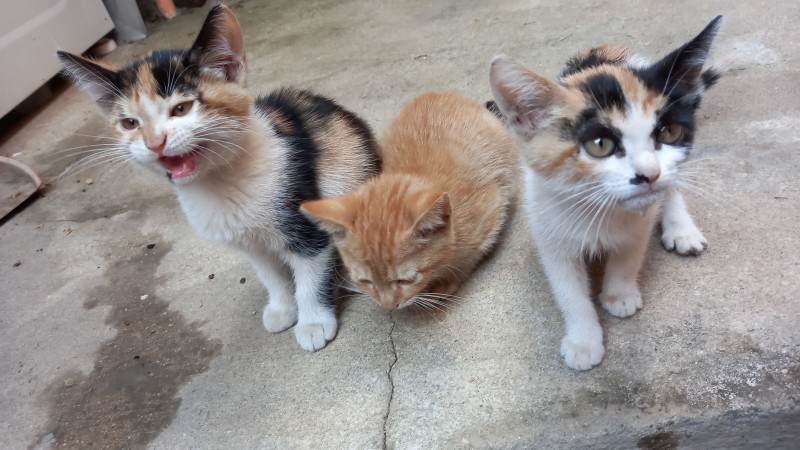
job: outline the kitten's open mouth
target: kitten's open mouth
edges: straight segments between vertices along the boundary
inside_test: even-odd
[[[196,159],[203,147],[199,145],[193,148],[190,152],[175,156],[163,156],[158,159],[159,163],[166,169],[171,179],[178,179],[190,176],[196,172]]]

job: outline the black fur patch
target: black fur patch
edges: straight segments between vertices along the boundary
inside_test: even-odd
[[[57,56],[62,63],[66,75],[72,76],[85,82],[106,88],[100,97],[95,99],[99,106],[106,110],[111,110],[115,103],[115,100],[124,89],[124,84],[121,75],[117,72],[108,69],[94,62],[72,54],[62,51],[57,51]]]
[[[572,140],[578,141],[578,132],[589,124],[598,122],[598,110],[595,108],[585,108],[579,116],[573,119],[562,119],[559,126],[560,134],[561,139],[565,141]]]
[[[496,102],[492,100],[485,102],[485,108],[491,112],[498,118],[502,120],[503,118],[502,112],[500,110]]]
[[[561,139],[565,141],[572,141],[578,144],[600,137],[612,139],[617,144],[618,148],[614,155],[619,157],[624,156],[625,152],[621,145],[622,134],[619,130],[608,123],[601,114],[598,114],[598,109],[590,107],[583,110],[579,116],[572,120],[566,119],[562,120],[559,126]]]
[[[723,16],[717,16],[709,25],[694,38],[649,67],[633,70],[635,74],[653,91],[666,93],[670,98],[677,98],[672,92],[677,91],[683,91],[684,95],[697,90],[701,82],[707,87],[711,87],[719,78],[720,74],[713,70],[701,72],[709,51],[712,42],[718,31]]]
[[[195,66],[188,62],[184,55],[189,52],[180,50],[163,50],[153,52],[145,58],[151,68],[156,84],[157,94],[165,99],[176,91],[185,93],[196,92],[197,82],[196,76],[197,70]]]
[[[625,61],[623,58],[614,59],[610,58],[599,48],[592,48],[587,53],[572,57],[567,61],[566,65],[559,75],[559,78],[563,79],[571,75],[581,72],[590,68],[597,67],[605,64],[618,65]]]
[[[624,111],[626,99],[621,86],[617,79],[610,74],[600,73],[590,77],[580,85],[580,89],[588,94],[591,100],[597,103],[597,106],[603,109],[610,109],[615,107]]]
[[[336,117],[344,119],[362,139],[361,147],[352,150],[368,158],[373,168],[365,167],[366,172],[379,173],[380,160],[372,133],[363,121],[331,100],[305,91],[299,91],[289,88],[282,88],[256,100],[256,107],[259,113],[269,118],[272,114],[278,114],[283,120],[281,124],[273,123],[273,130],[280,139],[284,140],[288,147],[287,176],[288,182],[282,196],[276,200],[276,210],[280,211],[279,226],[289,250],[299,255],[308,257],[316,255],[330,244],[328,235],[305,217],[299,210],[302,201],[320,199],[317,164],[321,151],[314,133]]]
[[[321,279],[318,287],[319,291],[317,297],[319,303],[329,308],[335,308],[335,302],[334,274],[336,265],[336,255],[334,251],[329,262],[325,265],[324,272],[321,276]]]
[[[144,63],[150,68],[156,83],[156,94],[164,98],[177,91],[191,95],[197,95],[197,78],[198,68],[189,63],[184,55],[188,52],[181,50],[160,50],[152,53],[143,58],[125,66],[114,72],[103,70],[102,76],[115,88],[116,92],[111,91],[99,102],[113,104],[119,94],[132,97],[137,81],[137,72]],[[97,68],[92,68],[94,73],[98,73]]]
[[[266,111],[272,109],[279,111],[291,125],[281,130],[275,126],[274,130],[278,136],[288,144],[287,178],[288,183],[281,197],[277,200],[276,210],[280,211],[279,226],[290,251],[307,257],[314,256],[330,244],[328,235],[307,219],[298,209],[302,201],[320,198],[316,167],[320,152],[307,127],[317,113],[332,110],[328,105],[312,103],[317,111],[299,102],[293,90],[282,89],[272,93],[266,97],[261,97],[256,100],[257,109]]]
[[[702,73],[701,78],[704,85],[705,89],[708,89],[712,87],[718,82],[721,77],[721,73],[716,70],[712,68],[707,70]]]

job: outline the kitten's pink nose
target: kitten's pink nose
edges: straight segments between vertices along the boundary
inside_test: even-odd
[[[166,142],[166,137],[165,135],[158,138],[147,140],[145,142],[146,147],[150,150],[159,155],[162,155]]]

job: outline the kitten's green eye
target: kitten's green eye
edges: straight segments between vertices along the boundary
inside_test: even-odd
[[[413,284],[416,282],[416,278],[411,278],[413,279],[401,279],[395,280],[396,283],[401,286],[408,286]]]
[[[185,101],[177,105],[172,109],[171,114],[173,116],[178,117],[186,115],[190,111],[192,107],[194,102],[193,100],[188,100],[190,101]]]
[[[139,123],[138,120],[130,118],[125,118],[120,120],[120,122],[123,128],[127,130],[131,130],[135,129],[139,127]]]
[[[663,125],[658,129],[657,137],[657,141],[661,143],[668,144],[672,144],[678,141],[682,138],[683,134],[683,128],[680,124],[674,123]]]
[[[609,138],[601,137],[597,137],[583,142],[582,146],[591,156],[599,158],[607,157],[614,153],[617,148],[617,145],[615,141]]]
[[[372,281],[368,279],[364,278],[358,278],[360,279],[356,279],[356,282],[361,284],[368,285],[372,285]]]

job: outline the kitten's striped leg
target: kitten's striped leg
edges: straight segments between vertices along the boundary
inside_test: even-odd
[[[311,257],[305,257],[298,255],[292,255],[289,260],[294,272],[296,291],[295,295],[299,311],[298,320],[295,330],[295,336],[302,349],[309,351],[315,351],[321,349],[337,334],[337,321],[334,311],[334,293],[333,289],[334,257],[333,247],[329,245],[316,255]]]
[[[251,255],[251,259],[260,280],[267,290],[269,295],[268,303],[264,309],[262,316],[262,321],[266,330],[272,332],[280,332],[292,326],[297,321],[297,308],[294,302],[292,290],[292,277],[289,268],[271,255],[263,253]]]
[[[570,257],[557,250],[549,251],[544,248],[540,248],[540,255],[557,304],[563,316],[566,332],[561,342],[561,353],[567,366],[576,370],[587,370],[600,363],[604,355],[603,335],[596,311],[589,294],[589,282],[586,268],[582,259]]]
[[[702,253],[707,246],[707,241],[690,216],[682,195],[678,190],[673,188],[666,193],[663,209],[662,226],[662,244],[666,250],[675,252],[684,256],[696,256]]]

